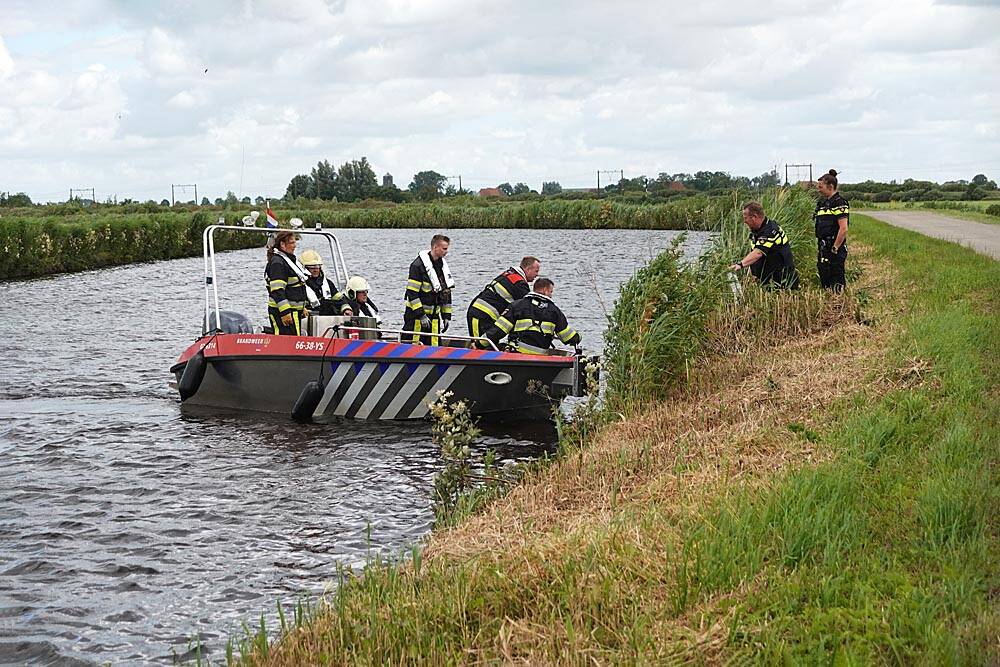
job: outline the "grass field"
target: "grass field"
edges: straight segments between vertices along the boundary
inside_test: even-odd
[[[1000,216],[984,213],[989,206],[1000,207],[1000,200],[965,201],[900,202],[875,203],[869,202],[858,202],[855,206],[856,210],[878,210],[882,209],[895,210],[928,210],[945,215],[957,218],[990,224],[1000,224]]]
[[[234,643],[232,660],[246,664],[452,664],[510,662],[537,664],[724,662],[990,664],[998,661],[1000,567],[997,518],[1000,514],[1000,336],[1000,264],[949,243],[933,240],[856,215],[852,223],[852,289],[842,298],[808,290],[792,296],[759,293],[716,313],[706,326],[712,341],[687,372],[688,380],[665,400],[647,404],[626,419],[613,418],[482,513],[435,535],[402,564],[372,563],[363,576],[349,575],[319,610],[290,619],[283,640],[269,645],[264,634]]]

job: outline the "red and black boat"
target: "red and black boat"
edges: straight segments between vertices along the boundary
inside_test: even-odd
[[[182,353],[171,369],[184,405],[283,413],[301,421],[332,417],[372,420],[423,419],[440,392],[451,392],[453,401],[464,400],[476,416],[506,420],[551,419],[553,406],[565,396],[587,393],[586,367],[594,361],[580,355],[533,355],[470,347],[471,337],[446,335],[441,339],[449,345],[417,345],[398,342],[399,331],[377,329],[363,317],[350,322],[340,318],[308,318],[335,324],[319,331],[314,321],[312,336],[283,336],[255,332],[246,317],[219,310],[214,254],[214,233],[218,230],[265,233],[274,232],[266,228],[213,225],[205,229],[206,302],[203,335]],[[337,277],[349,278],[338,241],[328,230],[298,230],[302,235],[319,235],[328,239]]]

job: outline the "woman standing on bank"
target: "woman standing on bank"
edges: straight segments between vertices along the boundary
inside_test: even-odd
[[[837,292],[842,291],[846,285],[845,266],[848,250],[846,244],[849,220],[849,202],[841,196],[837,189],[838,184],[836,171],[831,169],[828,173],[820,177],[816,187],[823,198],[817,204],[814,216],[816,234],[818,242],[817,269],[822,287]]]
[[[268,261],[265,273],[269,295],[268,306],[268,314],[275,334],[288,335],[301,335],[301,322],[306,300],[306,291],[304,271],[299,268],[295,253],[297,242],[294,232],[285,230],[277,233],[272,247],[268,249]]]

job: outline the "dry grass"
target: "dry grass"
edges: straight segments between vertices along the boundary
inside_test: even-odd
[[[670,506],[717,492],[721,485],[765,482],[773,473],[787,466],[819,461],[828,455],[817,445],[788,431],[790,422],[812,429],[815,420],[834,400],[868,388],[877,393],[899,378],[883,372],[885,343],[892,334],[889,324],[875,328],[855,322],[854,304],[849,295],[808,294],[799,307],[812,309],[807,330],[801,328],[802,317],[785,318],[786,330],[771,328],[754,343],[733,333],[691,372],[691,383],[682,393],[634,418],[610,424],[594,442],[520,487],[484,512],[453,529],[433,534],[426,557],[468,558],[480,554],[521,548],[544,533],[563,534],[607,524],[625,504]],[[863,248],[852,249],[866,268],[859,290],[890,281],[889,266],[872,264]],[[729,310],[730,319],[716,319],[712,326],[719,336],[740,329],[732,321],[746,321],[753,305],[745,303]],[[786,301],[786,295],[768,295]]]

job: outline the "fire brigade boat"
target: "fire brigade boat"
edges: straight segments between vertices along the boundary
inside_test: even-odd
[[[442,345],[400,343],[402,331],[379,328],[373,318],[307,317],[309,335],[282,336],[259,332],[243,314],[220,310],[214,244],[216,232],[271,234],[274,229],[217,224],[206,227],[203,236],[205,275],[205,309],[201,336],[183,352],[171,369],[184,406],[283,413],[299,421],[333,418],[372,420],[423,420],[440,392],[451,392],[453,401],[464,400],[476,416],[500,421],[550,419],[555,405],[564,397],[587,394],[587,367],[597,359],[575,354],[532,355],[498,350],[489,339],[480,339],[492,349],[476,349],[473,337],[445,334],[438,340]],[[349,277],[339,241],[332,232],[319,228],[295,230],[299,235],[314,235],[326,240],[335,266],[334,279],[344,285]]]

